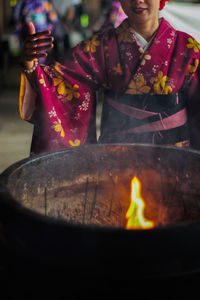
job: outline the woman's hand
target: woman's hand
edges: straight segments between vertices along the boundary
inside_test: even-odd
[[[34,24],[31,22],[29,22],[28,25],[29,30],[29,34],[26,39],[22,50],[21,57],[21,61],[24,67],[28,69],[29,69],[33,68],[35,60],[42,57],[46,57],[47,55],[46,51],[52,48],[53,48],[53,37],[49,36],[52,33],[48,30],[36,33]]]

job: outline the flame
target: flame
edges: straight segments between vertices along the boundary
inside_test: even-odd
[[[126,229],[149,229],[154,227],[155,226],[153,221],[147,220],[144,216],[144,211],[145,203],[141,195],[141,184],[137,177],[135,176],[131,181],[131,200],[129,208],[126,214],[127,223],[126,224]]]

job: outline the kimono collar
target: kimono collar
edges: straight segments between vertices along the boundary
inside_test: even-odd
[[[143,49],[146,49],[144,48],[148,47],[149,42],[142,37],[139,33],[135,32],[134,33],[134,34],[138,42]]]
[[[129,35],[133,35],[133,38],[138,42],[139,46],[140,46],[145,50],[149,47],[154,38],[159,30],[160,25],[163,21],[165,19],[161,18],[159,20],[159,26],[155,33],[153,35],[150,41],[148,42],[143,36],[133,29],[129,23],[127,18],[123,23],[123,28],[125,32],[126,30]]]
[[[148,48],[152,48],[157,47],[158,44],[160,44],[160,48],[162,48],[162,53],[167,53],[169,49],[173,45],[166,45],[167,37],[171,39],[171,41],[175,41],[176,31],[163,17],[159,21],[159,26],[157,30],[154,34],[149,42],[148,42],[139,34],[131,27],[127,19],[118,27],[116,31],[118,35],[118,41],[123,43],[124,42],[134,43],[135,42],[142,48],[145,50]]]

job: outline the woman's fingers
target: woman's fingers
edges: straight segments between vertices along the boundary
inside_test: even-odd
[[[49,50],[54,46],[51,44],[48,45],[42,46],[38,46],[34,48],[33,47],[33,51],[39,52]]]
[[[37,32],[36,33],[34,24],[32,22],[28,22],[28,26],[29,34],[26,39],[25,42],[24,46],[22,50],[22,54],[21,59],[23,63],[27,68],[31,68],[34,63],[34,59],[36,59],[47,56],[47,54],[45,51],[49,50],[53,48],[53,37],[50,36],[51,32],[47,30],[41,32]]]
[[[38,36],[40,37],[36,39],[35,37],[36,35],[30,37],[28,41],[26,41],[24,48],[24,55],[26,60],[30,61],[36,58],[44,57],[47,56],[47,53],[40,53],[41,51],[45,51],[49,50],[53,48],[53,37],[45,37],[43,36],[45,35],[41,34],[36,36]]]
[[[34,41],[41,38],[41,37],[50,35],[52,33],[50,32],[52,31],[48,30],[37,32],[35,31],[35,27],[33,22],[28,22],[28,26],[29,34],[26,40],[26,42],[33,41]]]
[[[51,38],[44,38],[37,40],[27,42],[26,45],[27,48],[33,48],[37,47],[41,45],[48,45],[46,46],[52,45],[53,47],[53,43],[52,43],[54,39],[52,38],[54,37],[49,37]]]
[[[46,51],[49,50],[53,48],[53,44],[51,43],[39,43],[35,44],[31,46],[28,46],[28,44],[25,51],[27,54],[31,54],[32,52],[37,53],[42,51]]]
[[[42,51],[46,51],[51,49],[53,46],[51,45],[47,45],[43,46],[39,46],[32,48],[27,51],[27,54],[31,55],[32,53],[37,54],[38,54]]]
[[[26,42],[33,41],[39,39],[44,36],[49,36],[51,33],[51,31],[47,30],[48,31],[43,31],[35,33],[36,34],[29,35],[27,36],[26,41]]]
[[[54,39],[53,37],[48,37],[50,38],[42,38],[38,40],[37,41],[38,46],[39,45],[46,44],[52,44],[52,43]]]
[[[53,48],[53,42],[54,38],[49,36],[47,37],[43,34],[45,31],[43,33],[41,32],[37,34],[30,36],[29,37],[25,44],[25,48],[30,49],[32,49],[35,53],[35,51],[39,52],[40,51],[45,51],[50,49]]]
[[[49,50],[54,46],[51,44],[43,46],[37,46],[33,48],[26,48],[24,51],[24,56],[25,60],[30,61],[36,58],[44,57],[47,56],[47,53],[42,51],[46,51]],[[42,52],[44,53],[41,53]]]

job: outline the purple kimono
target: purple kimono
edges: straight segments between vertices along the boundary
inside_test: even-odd
[[[36,106],[33,115],[28,117],[34,124],[34,132],[32,146],[32,152],[37,153],[55,150],[60,148],[78,146],[87,143],[96,143],[95,117],[96,93],[99,89],[104,89],[105,93],[102,118],[101,131],[99,142],[106,143],[120,143],[131,142],[170,145],[185,147],[189,146],[200,149],[200,70],[199,66],[200,50],[200,44],[189,35],[175,30],[165,19],[161,19],[159,28],[150,44],[146,50],[142,48],[134,31],[126,19],[119,27],[95,35],[90,39],[82,42],[67,53],[67,57],[62,65],[57,63],[52,66],[38,66],[35,71],[37,90]],[[23,118],[23,102],[25,90],[25,81],[23,76],[20,101],[20,110]]]

